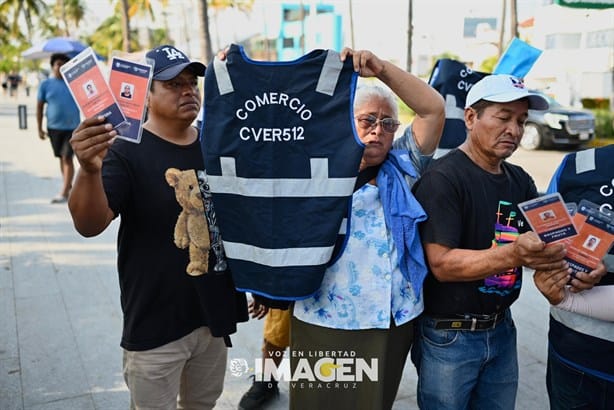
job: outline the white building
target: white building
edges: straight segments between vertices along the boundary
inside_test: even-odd
[[[594,10],[568,8],[550,4],[539,8],[536,13],[532,44],[544,51],[527,77],[528,84],[546,90],[564,104],[579,105],[581,98],[601,98],[610,99],[612,108],[614,105],[614,9]]]

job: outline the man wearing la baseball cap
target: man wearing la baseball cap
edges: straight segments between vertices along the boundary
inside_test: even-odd
[[[124,378],[130,391],[131,407],[138,409],[212,409],[222,392],[226,366],[228,335],[236,330],[236,322],[247,320],[247,305],[244,293],[236,292],[224,260],[221,239],[217,233],[216,219],[204,175],[204,166],[197,129],[192,125],[202,107],[198,79],[204,75],[205,65],[192,60],[172,45],[162,45],[145,54],[153,67],[153,79],[147,99],[148,115],[140,144],[114,139],[117,133],[102,117],[87,118],[74,132],[71,143],[81,166],[68,203],[75,227],[83,236],[99,235],[116,217],[121,216],[118,237],[118,269],[123,315],[122,341]],[[190,220],[193,211],[198,218]]]
[[[172,79],[179,75],[183,70],[187,69],[197,76],[203,77],[205,72],[206,67],[201,63],[196,61],[192,61],[181,51],[171,45],[162,45],[151,50],[146,53],[146,59],[153,67],[153,80],[157,80],[164,81]]]
[[[435,161],[414,187],[415,195],[427,213],[429,219],[422,224],[420,232],[430,271],[424,283],[424,312],[417,324],[415,343],[412,349],[412,359],[418,371],[418,403],[421,409],[446,409],[479,408],[514,409],[518,379],[516,332],[509,307],[519,296],[522,280],[522,266],[540,270],[566,267],[564,245],[545,245],[522,218],[518,203],[537,197],[537,189],[531,177],[522,168],[504,161],[518,148],[529,109],[546,109],[549,105],[544,98],[528,91],[521,80],[509,75],[490,75],[477,82],[469,91],[464,116],[468,136],[461,146]],[[572,285],[581,287],[586,285],[573,281]]]

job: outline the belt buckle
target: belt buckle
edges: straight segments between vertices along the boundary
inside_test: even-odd
[[[462,322],[460,321],[452,321],[450,327],[453,329],[461,329],[462,327]]]
[[[492,329],[494,329],[498,321],[498,317],[499,315],[497,312],[494,316],[493,320]]]
[[[472,331],[475,331],[476,330],[477,320],[475,317],[472,317],[471,320],[471,326],[470,330]]]

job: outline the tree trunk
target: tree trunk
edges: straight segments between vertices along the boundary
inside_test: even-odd
[[[511,18],[511,34],[512,38],[517,37],[518,37],[518,23],[517,18],[518,20],[517,13],[517,0],[511,0],[511,6],[510,10]]]
[[[201,47],[201,61],[207,65],[213,60],[213,56],[210,32],[209,26],[208,9],[207,0],[200,0],[196,3],[198,4],[199,22],[199,27],[200,37],[202,38]]]
[[[59,9],[60,16],[59,17],[60,20],[64,26],[63,35],[67,37],[70,37],[69,27],[67,22],[65,5],[63,0],[58,0],[57,5]]]
[[[354,25],[353,15],[353,11],[352,0],[348,0],[349,11],[350,37],[350,48],[355,49]]]
[[[130,28],[130,18],[128,12],[129,9],[128,0],[121,0],[121,13],[122,23],[123,45],[123,51],[128,53],[131,52],[131,48],[130,41],[131,43]]]
[[[502,0],[502,6],[500,24],[499,38],[498,49],[498,55],[500,58],[503,52],[504,44],[505,23],[506,17],[507,0]]]
[[[408,32],[407,36],[408,36],[407,48],[406,71],[411,73],[412,67],[412,58],[413,36],[413,0],[409,0],[408,5]]]

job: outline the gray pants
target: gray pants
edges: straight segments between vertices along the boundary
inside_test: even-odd
[[[227,357],[227,349],[222,338],[212,337],[208,327],[201,327],[180,339],[154,349],[143,351],[123,351],[123,374],[131,394],[131,409],[140,410],[167,410],[182,409],[199,410],[212,409],[223,390],[224,377]]]

